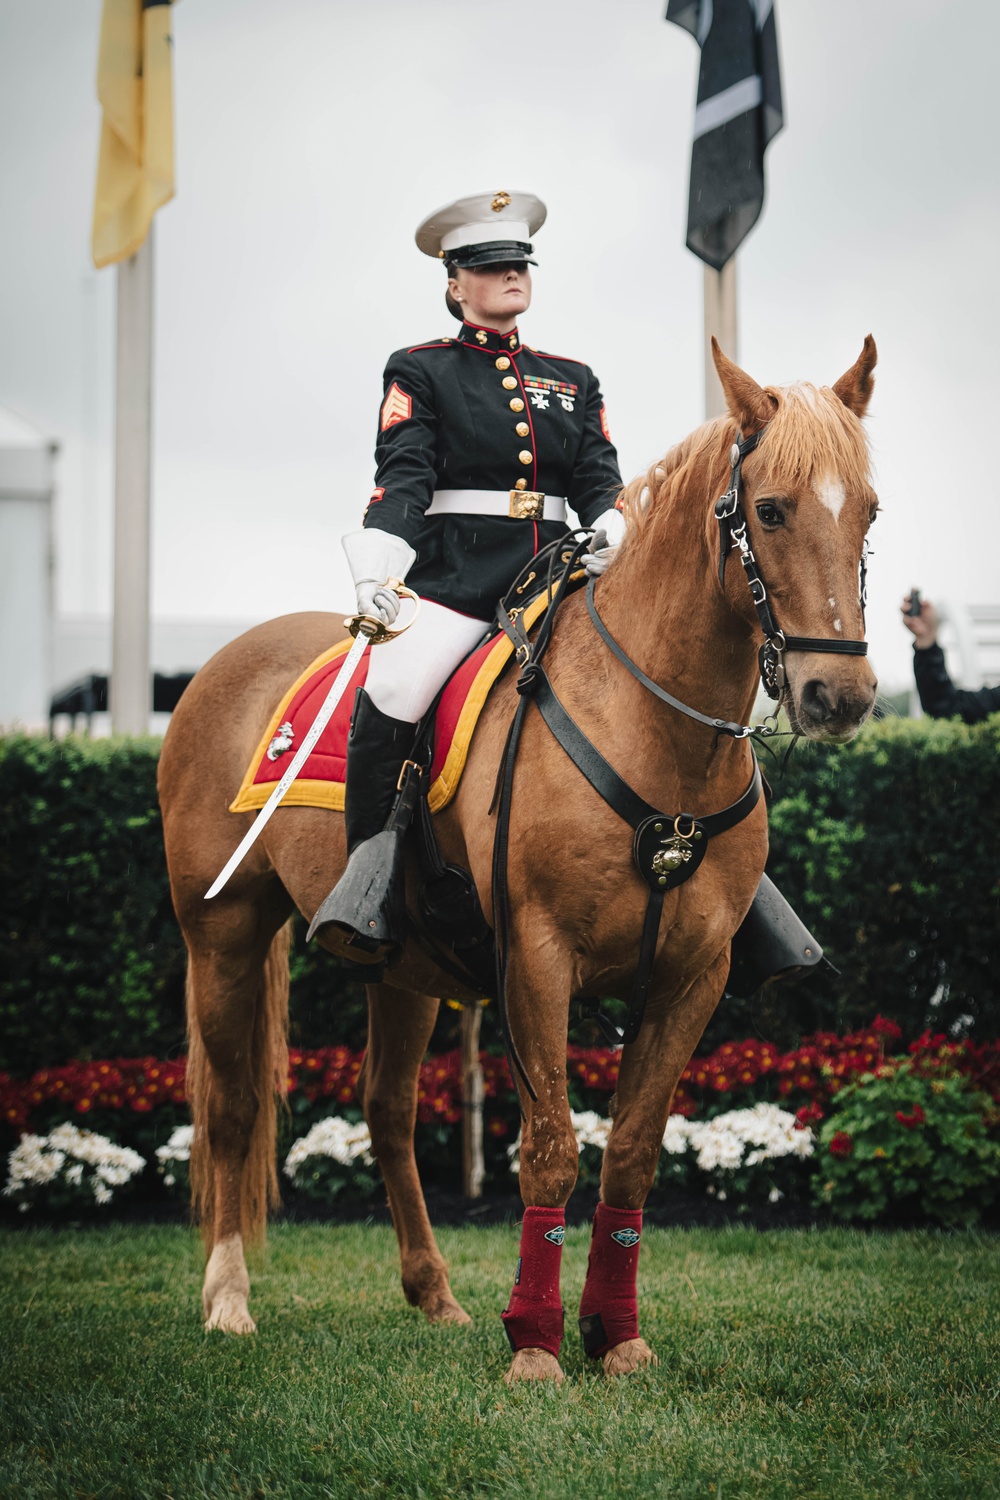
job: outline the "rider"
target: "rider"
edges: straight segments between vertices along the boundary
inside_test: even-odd
[[[422,252],[443,262],[448,276],[446,305],[461,324],[458,334],[394,352],[386,365],[377,444],[375,485],[360,529],[342,539],[356,587],[358,610],[392,625],[401,605],[388,580],[405,580],[423,601],[413,625],[386,649],[371,650],[366,686],[356,694],[348,744],[345,810],[349,865],[313,923],[346,957],[369,963],[380,961],[397,942],[375,942],[367,933],[395,904],[378,880],[383,848],[376,837],[385,826],[417,723],[455,668],[486,633],[499,600],[535,553],[567,532],[567,504],[596,536],[586,566],[598,573],[612,560],[626,528],[618,503],[622,482],[597,379],[588,365],[524,345],[516,322],[531,304],[532,237],[547,217],[545,205],[533,195],[502,191],[466,197],[431,214],[417,229],[416,242]],[[376,910],[369,923],[357,893],[371,890]]]

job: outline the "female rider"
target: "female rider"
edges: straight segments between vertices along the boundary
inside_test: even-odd
[[[400,602],[386,582],[405,579],[422,601],[414,624],[388,647],[372,651],[365,688],[357,691],[348,743],[345,811],[349,864],[314,922],[345,956],[370,965],[397,947],[402,933],[385,931],[399,894],[386,889],[381,833],[392,806],[403,762],[411,751],[414,727],[458,664],[484,635],[500,599],[536,552],[565,533],[567,504],[596,535],[587,566],[597,573],[607,566],[624,534],[624,520],[616,502],[622,485],[598,381],[589,367],[576,360],[543,353],[522,343],[517,320],[531,305],[532,236],[545,220],[545,205],[532,195],[501,192],[464,198],[429,216],[416,232],[422,252],[443,261],[449,278],[445,303],[462,325],[458,334],[394,352],[386,365],[377,444],[375,486],[360,529],[342,539],[356,585],[358,610],[392,624]],[[358,891],[371,892],[372,914],[358,906]]]

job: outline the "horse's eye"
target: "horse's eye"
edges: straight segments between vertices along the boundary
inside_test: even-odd
[[[765,528],[773,529],[784,524],[784,516],[777,506],[769,502],[763,502],[756,505],[756,513]]]

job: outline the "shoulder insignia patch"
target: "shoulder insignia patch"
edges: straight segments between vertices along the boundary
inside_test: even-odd
[[[615,1242],[625,1248],[633,1248],[640,1240],[640,1234],[632,1228],[626,1228],[612,1232],[611,1237]]]
[[[565,1226],[558,1225],[546,1232],[543,1237],[547,1241],[559,1246],[563,1244],[565,1236]]]
[[[602,404],[600,411],[600,422],[603,435],[608,442],[611,442],[611,438],[606,413],[606,407]]]
[[[412,398],[403,391],[397,383],[393,382],[385,398],[381,411],[381,430],[384,432],[394,425],[407,420],[412,416]]]

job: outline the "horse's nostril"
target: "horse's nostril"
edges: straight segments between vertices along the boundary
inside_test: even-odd
[[[817,722],[825,722],[833,715],[834,707],[827,694],[824,683],[819,679],[810,679],[803,689],[801,699],[802,707],[807,714]]]

